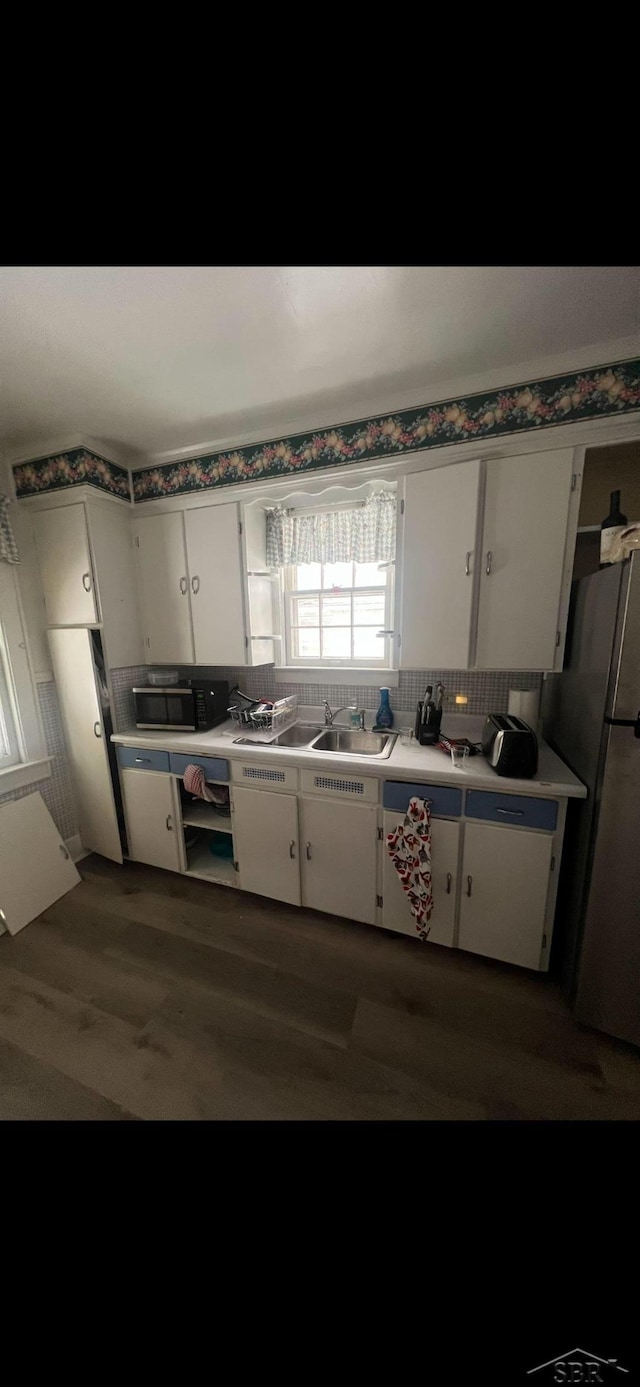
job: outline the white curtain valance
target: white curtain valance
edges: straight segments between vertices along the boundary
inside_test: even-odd
[[[395,556],[396,520],[396,494],[381,492],[372,495],[362,504],[333,511],[319,511],[309,514],[301,514],[278,507],[267,513],[266,538],[266,559],[270,568],[293,564],[319,562],[390,562]]]
[[[8,498],[0,494],[0,560],[15,564],[20,562],[19,554],[9,519],[8,510]]]

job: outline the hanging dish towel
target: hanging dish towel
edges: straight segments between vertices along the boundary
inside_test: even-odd
[[[387,849],[409,902],[419,936],[423,941],[427,939],[430,929],[427,925],[433,906],[431,867],[431,837],[429,802],[414,795],[411,799],[403,821],[386,838]]]
[[[228,804],[229,798],[229,792],[226,786],[215,786],[206,784],[204,770],[199,765],[190,764],[186,767],[183,777],[183,783],[186,791],[191,794],[208,802],[220,805]]]

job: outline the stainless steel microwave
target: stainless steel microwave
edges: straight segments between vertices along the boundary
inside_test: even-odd
[[[210,729],[226,719],[229,699],[229,686],[226,681],[184,680],[180,685],[167,687],[145,686],[133,688],[136,724],[137,728],[149,730],[200,731]]]

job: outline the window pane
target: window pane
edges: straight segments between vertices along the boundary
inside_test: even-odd
[[[364,593],[354,593],[353,601],[354,607],[353,619],[354,624],[363,625],[369,624],[376,625],[379,629],[385,626],[385,602],[383,593]]]
[[[354,642],[354,658],[360,659],[369,658],[377,660],[383,660],[385,652],[385,638],[377,638],[374,627],[356,627],[353,632]]]
[[[319,589],[321,586],[321,566],[318,562],[317,563],[301,564],[295,566],[294,586],[298,589],[306,590],[311,589]]]
[[[388,570],[378,571],[378,563],[355,563],[354,568],[354,586],[359,587],[386,586]]]
[[[323,565],[323,581],[322,585],[325,590],[336,586],[343,587],[352,587],[352,577],[353,565],[350,563],[336,563]]]
[[[351,624],[351,597],[349,593],[339,596],[323,596],[322,603],[322,625],[343,626]]]
[[[349,627],[325,627],[322,632],[322,654],[324,658],[351,657],[351,631]]]
[[[293,658],[306,659],[316,659],[320,657],[320,633],[318,628],[292,628]]]
[[[319,612],[319,598],[304,597],[306,598],[294,598],[292,602],[292,625],[299,626],[310,626],[318,627],[320,623]]]

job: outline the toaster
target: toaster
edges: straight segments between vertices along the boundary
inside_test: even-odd
[[[485,722],[481,738],[483,754],[498,775],[525,779],[533,777],[536,773],[538,761],[538,747],[536,734],[531,727],[518,717],[510,714],[495,713],[488,716]]]

